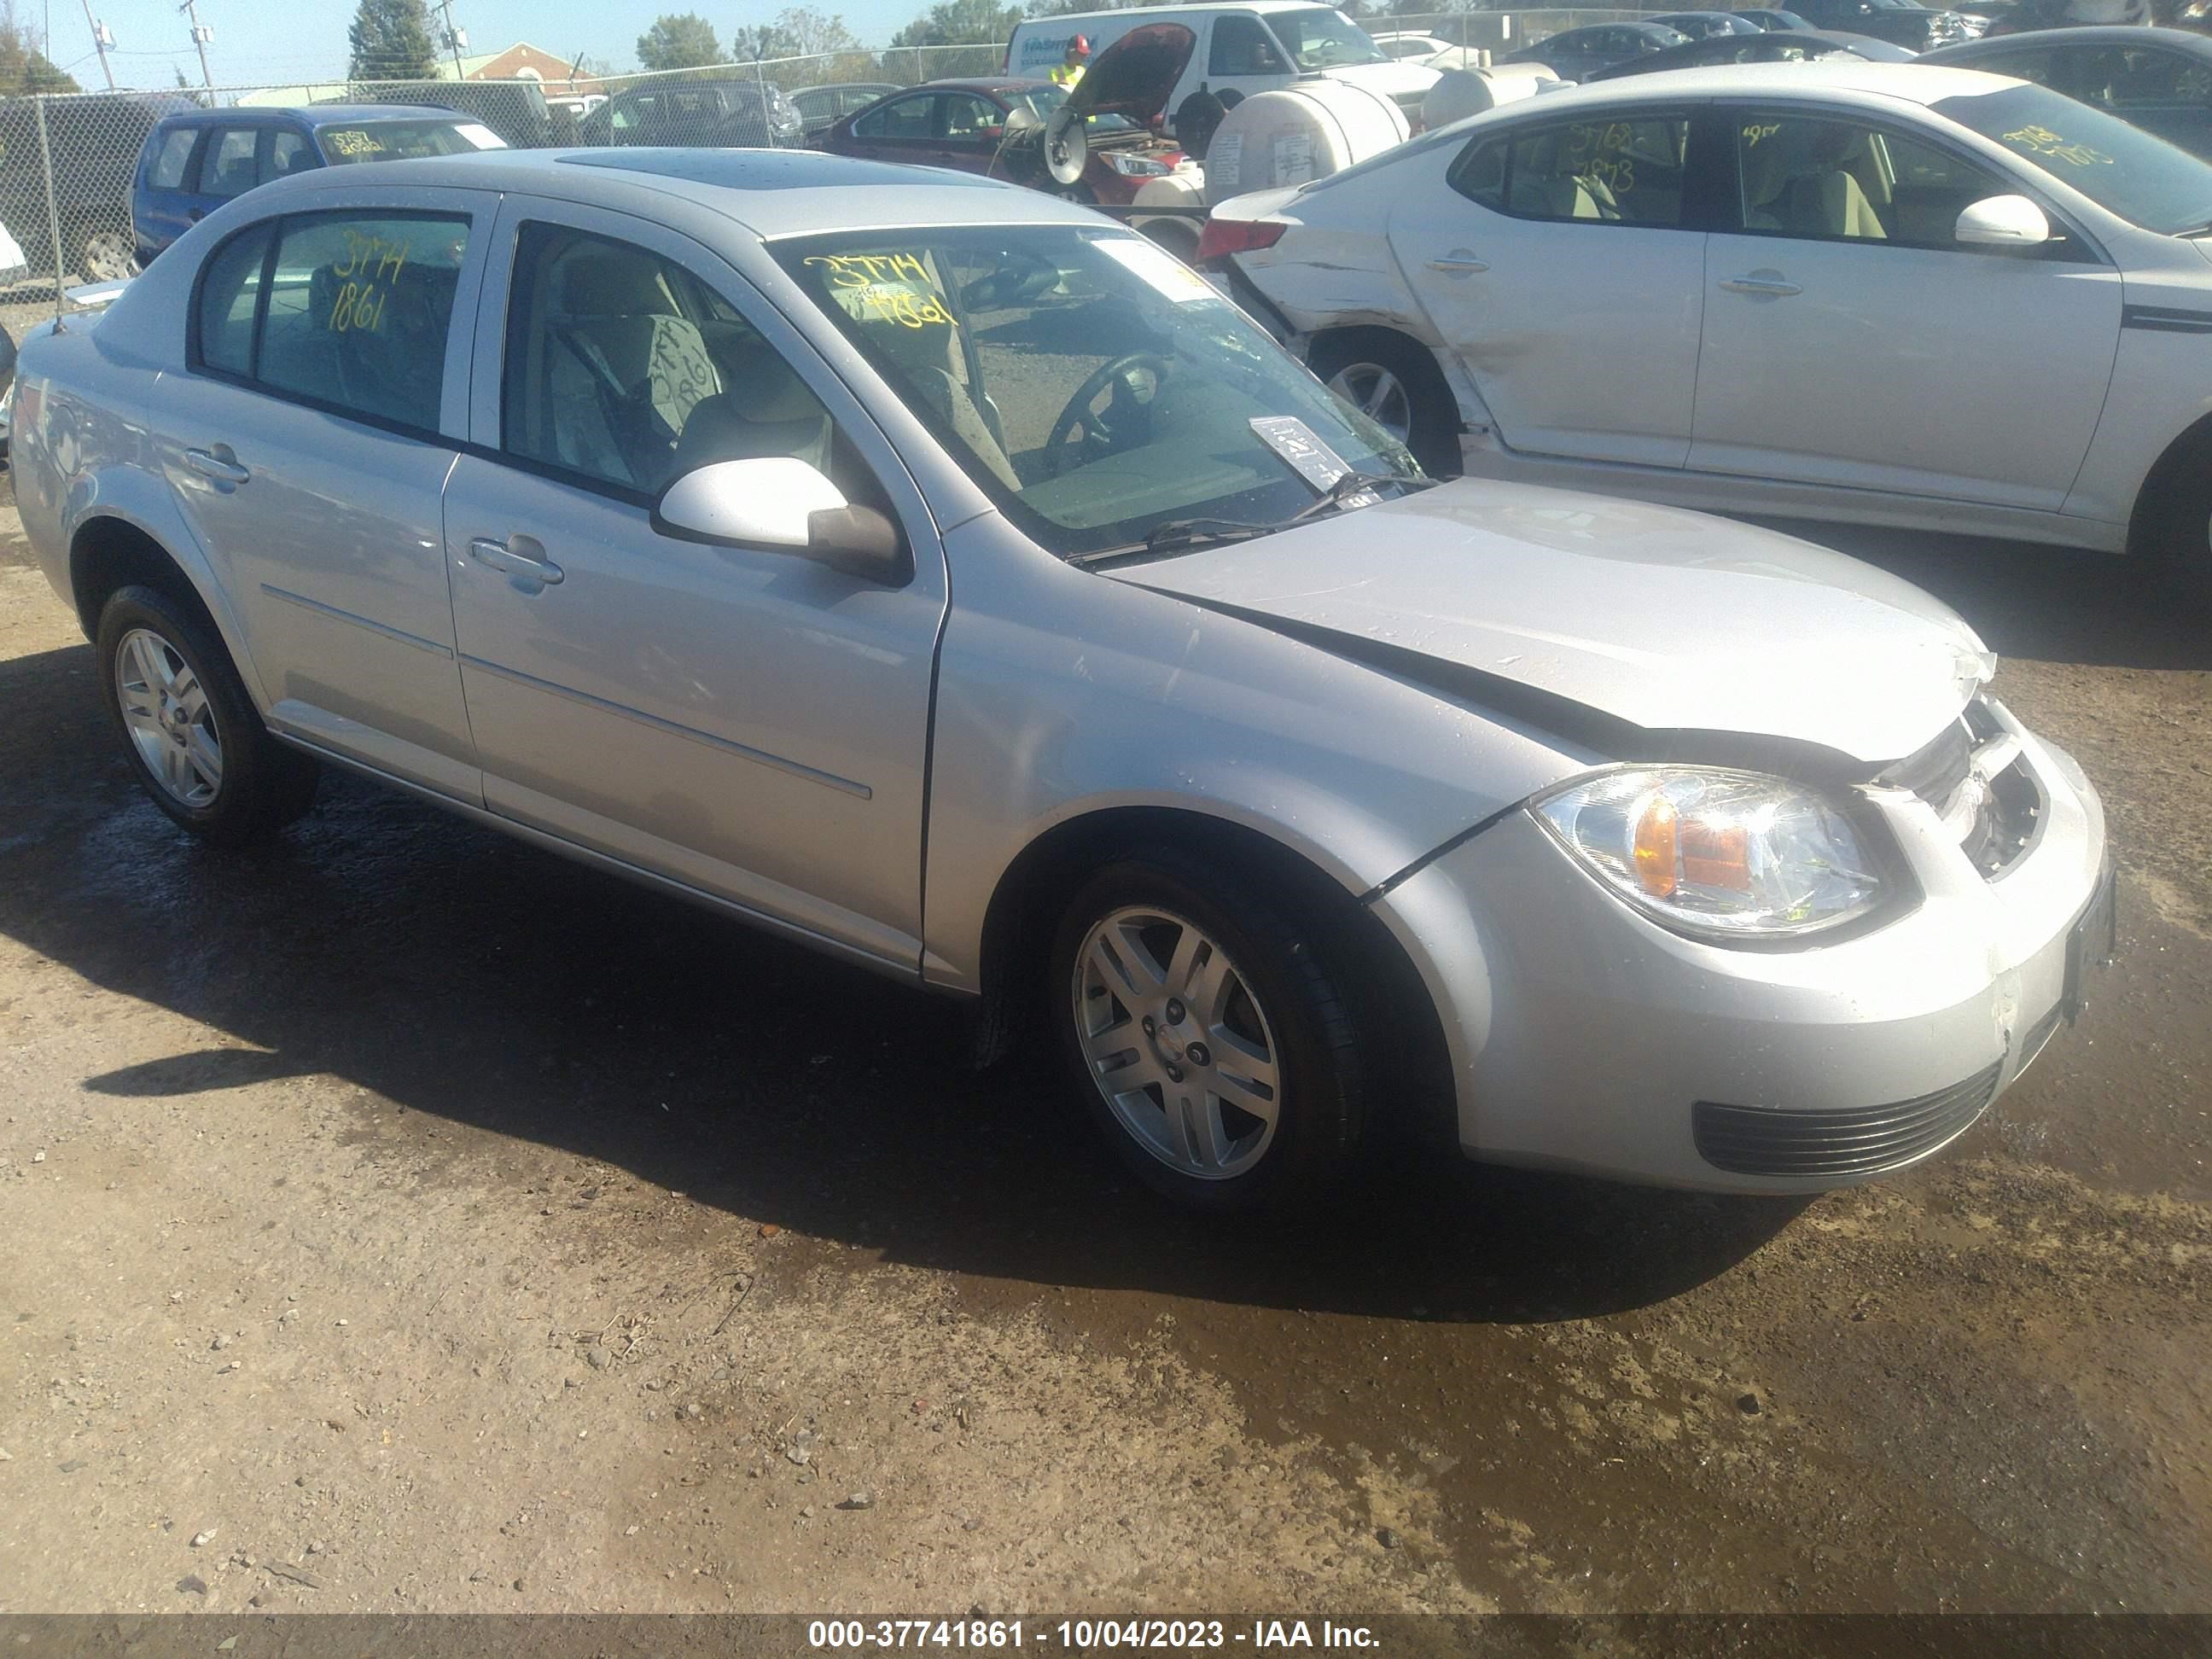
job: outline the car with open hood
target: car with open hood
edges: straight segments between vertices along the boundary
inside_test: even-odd
[[[1671,509],[1483,480],[1438,484],[1185,264],[1091,211],[1000,183],[799,151],[489,152],[292,176],[210,214],[93,324],[35,331],[18,367],[15,488],[30,546],[89,636],[118,750],[163,814],[219,846],[267,836],[310,808],[320,767],[381,779],[477,822],[975,1007],[988,1048],[1030,1024],[1055,1044],[1069,1098],[1036,1108],[1088,1119],[1133,1174],[1206,1209],[1310,1203],[1387,1128],[1492,1158],[1700,1188],[1799,1193],[1867,1179],[1930,1155],[1973,1123],[2075,1010],[2112,934],[2102,808],[2079,768],[1996,700],[1993,658],[1960,617],[1899,579],[1772,532]],[[487,1011],[544,993],[533,963],[479,985]]]

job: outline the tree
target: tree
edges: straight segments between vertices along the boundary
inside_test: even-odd
[[[708,21],[695,13],[661,15],[637,40],[637,53],[641,68],[649,70],[677,70],[716,64],[727,61]]]
[[[361,0],[348,33],[351,54],[349,78],[356,81],[437,79],[439,60],[425,0]]]
[[[55,66],[33,44],[31,32],[17,21],[13,0],[0,0],[0,96],[55,93],[74,93],[82,90],[76,80]]]
[[[940,0],[926,15],[915,20],[892,37],[891,46],[908,47],[985,44],[1004,41],[1025,15],[1018,5],[1001,5],[998,0]]]
[[[842,15],[823,13],[807,6],[786,9],[777,15],[774,27],[777,33],[791,49],[790,55],[817,56],[861,51],[861,44],[847,26]]]

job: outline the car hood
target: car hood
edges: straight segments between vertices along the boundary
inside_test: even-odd
[[[1467,479],[1255,539],[1114,569],[1115,578],[1260,624],[1623,759],[1682,759],[1807,769],[1860,778],[1921,749],[1955,716],[1996,665],[1972,629],[1939,601],[1885,572],[1789,537],[1697,514],[1562,491]]]
[[[1067,99],[1066,106],[1085,113],[1116,113],[1139,127],[1149,127],[1163,112],[1186,68],[1197,40],[1194,30],[1172,21],[1139,25],[1112,44],[1090,64]]]

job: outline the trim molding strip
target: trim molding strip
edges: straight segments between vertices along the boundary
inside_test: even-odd
[[[380,635],[432,653],[449,661],[456,657],[453,649],[441,643],[410,634],[263,582],[259,591],[272,598],[306,609],[311,612],[371,631]]]
[[[754,749],[644,712],[464,653],[459,659],[465,668],[475,670],[676,736],[866,800],[873,799],[872,787],[764,751]]]
[[[2178,308],[2125,304],[2123,308],[2122,323],[2123,329],[2195,334],[2212,333],[2212,313]]]

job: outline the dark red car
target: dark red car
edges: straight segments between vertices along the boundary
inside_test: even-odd
[[[813,147],[839,155],[950,168],[1002,178],[1084,203],[1128,204],[1146,183],[1174,172],[1185,158],[1171,143],[1116,114],[1092,113],[1087,122],[1088,154],[1080,179],[1066,185],[1054,179],[1042,163],[1042,126],[1068,98],[1066,89],[1045,79],[1012,76],[938,80],[890,95],[838,120],[811,142]],[[1018,110],[1036,118],[1033,127],[1018,118],[1010,137],[1007,121]]]

